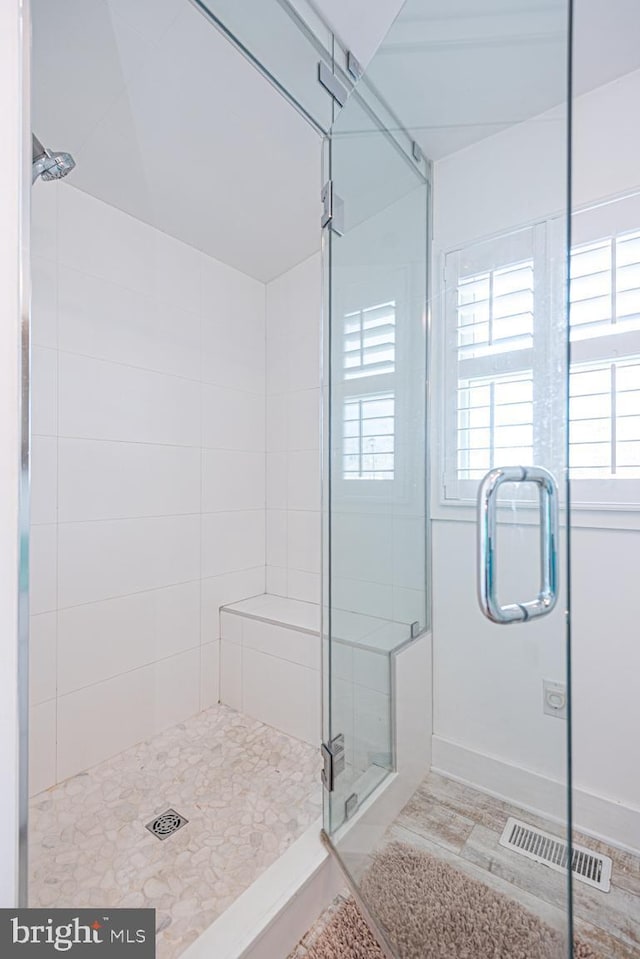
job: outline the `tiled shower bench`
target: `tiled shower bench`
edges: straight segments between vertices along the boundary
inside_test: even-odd
[[[268,594],[264,594],[220,608],[221,641],[220,698],[223,703],[297,738],[315,745],[321,740],[321,693],[320,674],[321,654],[320,631],[320,610],[318,605]]]
[[[267,724],[314,745],[321,741],[321,665],[320,610],[319,605],[266,594],[262,594],[221,608],[221,701]],[[392,687],[393,654],[403,647],[409,637],[409,626],[334,608],[332,615],[332,728],[343,731],[347,745],[347,762],[363,768],[376,761],[388,764],[392,724],[390,695]]]

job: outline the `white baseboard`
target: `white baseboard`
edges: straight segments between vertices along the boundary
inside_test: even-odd
[[[516,766],[499,758],[474,751],[448,740],[433,736],[433,770],[561,824],[566,821],[566,785],[522,767]],[[593,794],[579,788],[573,788],[573,808],[574,828],[588,835],[637,854],[640,849],[640,809],[625,806],[614,800]]]
[[[627,806],[612,799],[575,788],[573,792],[574,818],[575,828],[579,830],[632,853],[637,856],[640,851],[640,809]]]
[[[318,820],[268,869],[183,953],[183,959],[284,959],[321,914],[344,888],[344,883],[337,865],[320,839],[321,821]]]

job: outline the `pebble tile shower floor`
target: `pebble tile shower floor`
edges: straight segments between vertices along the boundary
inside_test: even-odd
[[[32,798],[30,814],[30,906],[151,907],[157,908],[158,959],[174,959],[319,817],[321,809],[317,750],[220,704]],[[147,823],[171,807],[189,822],[175,834],[162,841],[145,829]]]

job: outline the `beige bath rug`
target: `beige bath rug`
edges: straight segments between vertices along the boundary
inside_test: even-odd
[[[362,891],[365,899],[397,948],[400,959],[565,959],[561,935],[521,906],[427,853],[401,843],[393,843],[377,854],[362,881]],[[327,919],[321,931],[311,936],[293,956],[299,959],[385,959],[352,900],[341,904]],[[574,946],[574,959],[601,959],[587,946],[577,940]]]

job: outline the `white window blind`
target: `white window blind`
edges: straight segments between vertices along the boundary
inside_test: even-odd
[[[344,379],[351,379],[380,374],[393,373],[395,366],[395,302],[388,302],[347,314],[344,321]]]
[[[342,453],[341,476],[344,481],[393,481],[395,476],[396,438],[396,373],[397,369],[396,316],[396,300],[381,298],[371,305],[346,312],[343,321],[343,336],[340,344],[343,374],[342,383]]]
[[[637,480],[640,476],[640,232],[637,228],[640,218],[637,202],[631,199],[604,206],[604,223],[600,224],[597,212],[591,215],[590,233],[597,232],[599,225],[608,227],[608,234],[575,245],[571,253],[571,278],[570,291],[572,364],[570,374],[570,476],[575,482],[575,497],[586,502],[610,501],[628,505],[638,501]],[[635,225],[635,229],[616,228],[616,219]]]
[[[630,479],[640,479],[640,356],[634,360],[572,366],[570,381],[570,411],[571,425],[570,438],[571,476],[575,479],[610,479],[618,477]]]
[[[570,296],[571,304],[571,337],[573,341],[595,337],[608,333],[629,330],[640,330],[640,230],[618,236],[608,237],[598,242],[581,245],[572,251]]]
[[[494,466],[536,462],[559,470],[564,464],[563,444],[564,374],[563,369],[565,332],[556,324],[563,311],[563,281],[560,268],[561,251],[553,255],[554,222],[550,221],[533,228],[529,257],[517,256],[525,243],[525,231],[448,255],[445,272],[447,315],[446,404],[443,476],[445,500],[473,500],[479,480]],[[569,378],[569,454],[574,503],[588,505],[635,505],[640,498],[636,481],[640,478],[640,228],[640,203],[626,210],[626,223],[635,221],[633,229],[614,229],[623,207],[584,217],[580,224],[580,242],[571,251],[571,366]]]
[[[460,278],[457,291],[458,339],[458,350],[461,358],[470,358],[531,347],[533,342],[533,262],[527,261],[494,270]]]
[[[534,455],[534,352],[538,274],[536,264],[539,241],[538,230],[529,229],[452,254],[447,259],[445,275],[448,331],[445,369],[446,421],[445,460],[443,474],[446,500],[470,500],[475,498],[478,481],[495,465],[517,462],[532,462]]]
[[[512,375],[504,377],[478,378],[458,381],[458,448],[457,477],[462,480],[479,480],[496,465],[508,462],[532,463],[533,451],[533,381],[531,375]]]

